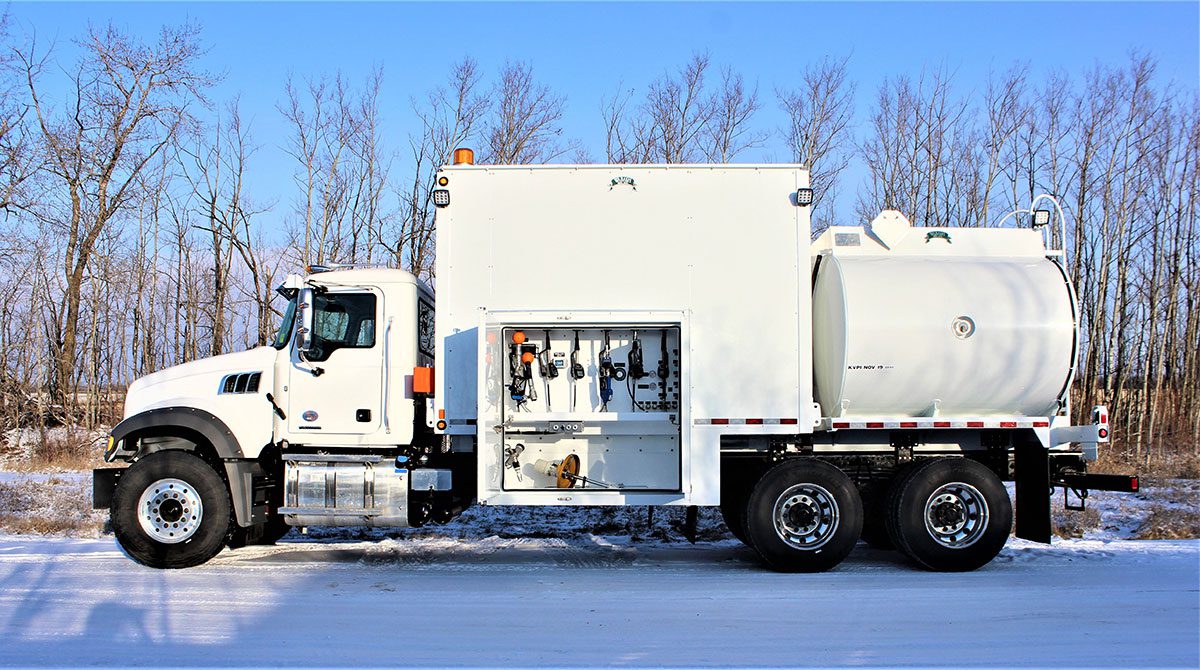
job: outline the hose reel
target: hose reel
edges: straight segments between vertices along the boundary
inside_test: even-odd
[[[587,477],[580,474],[581,461],[577,454],[572,453],[557,461],[551,461],[544,459],[536,460],[533,467],[536,472],[555,479],[557,488],[574,488],[577,483],[581,483],[585,486],[595,486],[601,488],[620,488],[609,483]]]

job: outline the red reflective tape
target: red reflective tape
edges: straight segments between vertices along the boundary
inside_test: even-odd
[[[850,423],[846,422],[833,422],[833,428],[838,429],[847,429],[850,427]]]
[[[762,425],[764,422],[764,420],[760,418],[755,418],[751,419],[746,419],[745,422],[748,425]]]
[[[918,426],[917,422],[900,422],[900,428],[915,428]]]
[[[798,419],[780,419],[780,423],[784,425],[794,425],[798,424]]]
[[[951,422],[945,421],[935,421],[932,425],[936,428],[948,428],[952,426]]]
[[[967,421],[967,427],[972,428],[981,428],[985,426],[985,423],[982,421]]]
[[[730,420],[725,418],[720,418],[716,419],[711,419],[711,425],[728,425],[730,422]]]
[[[878,428],[884,428],[884,422],[866,422],[865,427],[869,429]]]
[[[1013,421],[1003,421],[999,423],[1001,428],[1017,428],[1017,422]]]
[[[1137,492],[1139,489],[1139,478],[1135,476],[1131,478],[1131,487],[1134,492]]]
[[[1047,421],[1034,421],[1033,423],[1033,427],[1037,428],[1038,427],[1049,427],[1049,422]]]

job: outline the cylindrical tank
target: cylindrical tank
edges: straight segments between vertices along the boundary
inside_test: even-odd
[[[1076,345],[1073,298],[1067,280],[1057,264],[1046,258],[950,258],[826,255],[818,265],[813,294],[814,371],[817,400],[826,416],[1053,416],[1071,373]]]

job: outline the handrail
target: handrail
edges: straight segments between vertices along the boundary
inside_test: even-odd
[[[1063,249],[1057,250],[1051,249],[1052,235],[1049,239],[1043,231],[1043,244],[1047,251],[1063,251],[1065,261],[1065,250],[1066,246],[1065,229],[1065,213],[1061,205],[1055,196],[1047,193],[1037,195],[1033,198],[1028,208],[1019,208],[1012,211],[1007,214],[997,223],[996,227],[1001,227],[1009,218],[1022,213],[1032,215],[1035,210],[1037,204],[1043,199],[1049,200],[1054,205],[1057,215],[1059,226],[1060,237]],[[1051,227],[1047,224],[1047,228]]]

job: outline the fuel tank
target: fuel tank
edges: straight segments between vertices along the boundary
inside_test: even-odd
[[[877,236],[862,228],[834,228],[814,244],[813,329],[815,395],[826,417],[902,416],[1048,416],[1056,414],[1073,372],[1077,348],[1075,296],[1059,263],[1045,252],[1039,233],[1026,229],[910,229],[905,225],[880,226],[887,234]]]

